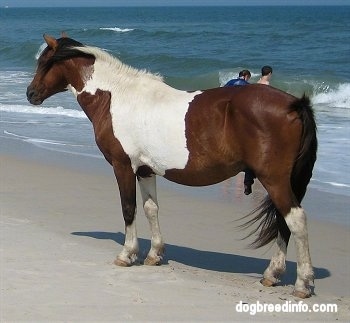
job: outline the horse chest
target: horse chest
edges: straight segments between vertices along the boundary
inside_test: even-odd
[[[184,169],[187,163],[189,154],[187,147],[185,132],[186,128],[185,118],[189,107],[190,98],[187,97],[172,103],[168,101],[156,104],[144,104],[140,105],[136,102],[128,101],[120,102],[118,99],[112,100],[111,108],[112,124],[114,136],[118,139],[127,155],[129,156],[134,172],[142,165],[148,165],[157,175],[164,175],[165,171],[169,169]]]

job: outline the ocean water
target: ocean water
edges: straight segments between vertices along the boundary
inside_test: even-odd
[[[79,155],[83,158],[103,158],[95,144],[91,124],[80,109],[73,95],[68,92],[54,96],[38,107],[31,106],[27,101],[25,93],[35,70],[36,60],[44,46],[42,35],[46,33],[59,37],[61,31],[65,31],[71,37],[83,43],[103,48],[127,64],[163,75],[167,83],[177,88],[187,90],[203,89],[221,86],[245,67],[253,73],[251,83],[257,82],[262,65],[271,65],[274,70],[271,85],[297,96],[306,93],[312,99],[318,125],[319,151],[311,186],[322,191],[350,196],[350,39],[348,24],[350,17],[350,6],[340,7],[198,7],[112,8],[33,8],[29,9],[0,8],[0,139],[19,141],[47,150],[51,150],[65,154]]]

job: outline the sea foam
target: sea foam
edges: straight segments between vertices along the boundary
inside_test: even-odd
[[[102,27],[98,29],[102,30],[111,31],[124,33],[125,32],[129,32],[135,30],[133,29],[127,28],[111,27]]]
[[[0,104],[0,112],[23,113],[35,114],[48,115],[57,115],[70,117],[75,118],[87,118],[83,111],[75,110],[71,109],[67,109],[60,106],[56,107],[36,107],[25,105],[6,105]]]
[[[316,104],[322,104],[340,108],[345,108],[350,110],[350,83],[342,83],[344,84],[340,84],[334,89],[330,89],[325,92],[317,93],[313,98],[313,103]]]

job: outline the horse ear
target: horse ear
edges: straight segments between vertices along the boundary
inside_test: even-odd
[[[61,37],[64,38],[68,38],[68,34],[64,31],[61,32]]]
[[[54,50],[56,50],[57,46],[58,46],[58,42],[57,41],[54,37],[44,34],[43,36],[48,46]]]

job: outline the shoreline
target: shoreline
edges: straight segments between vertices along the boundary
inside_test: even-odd
[[[166,245],[166,253],[163,265],[158,267],[138,265],[128,268],[121,268],[113,265],[114,258],[121,250],[124,239],[124,227],[117,188],[111,169],[103,159],[96,162],[102,167],[93,172],[88,169],[95,167],[87,161],[67,167],[66,163],[51,156],[52,160],[24,159],[19,156],[0,153],[1,206],[1,320],[10,321],[41,320],[45,321],[60,320],[77,321],[87,319],[97,321],[154,321],[158,320],[177,321],[181,320],[194,321],[208,320],[225,321],[250,319],[267,320],[279,320],[283,317],[297,320],[348,320],[350,303],[349,252],[350,232],[348,227],[317,220],[310,217],[308,222],[311,254],[315,272],[315,296],[303,301],[307,304],[333,303],[338,305],[338,313],[260,313],[253,317],[247,313],[237,313],[235,306],[241,301],[251,304],[255,302],[278,304],[301,301],[291,296],[296,273],[294,241],[290,243],[287,258],[287,271],[278,286],[266,289],[258,282],[275,248],[270,246],[256,250],[247,249],[250,240],[240,240],[249,232],[237,230],[237,219],[248,213],[251,208],[248,202],[235,203],[189,194],[176,186],[158,185],[160,209],[160,225]],[[150,233],[138,196],[138,213],[137,220],[141,259],[148,253]],[[312,208],[321,211],[325,209],[326,199],[314,192],[315,196],[307,202],[306,210],[309,214]],[[70,156],[65,162],[72,162],[75,157]],[[78,168],[85,163],[87,167]],[[157,305],[157,311],[151,310]]]
[[[63,168],[76,172],[86,174],[104,175],[114,180],[113,169],[107,162],[99,151],[100,157],[88,157],[77,154],[58,152],[54,150],[43,149],[17,139],[3,138],[0,138],[0,156],[8,156],[16,159]],[[195,198],[200,198],[207,199],[213,202],[229,203],[232,207],[236,207],[248,209],[248,213],[258,205],[265,196],[266,192],[259,182],[256,179],[253,188],[253,193],[246,197],[243,192],[243,172],[236,176],[221,183],[215,185],[204,187],[193,187],[185,186],[170,182],[161,177],[157,177],[157,184],[158,188],[169,189],[181,194]],[[343,227],[350,229],[350,219],[347,215],[350,208],[350,199],[348,195],[324,191],[313,187],[309,183],[302,205],[307,213],[309,219]],[[315,201],[323,201],[321,209]]]

